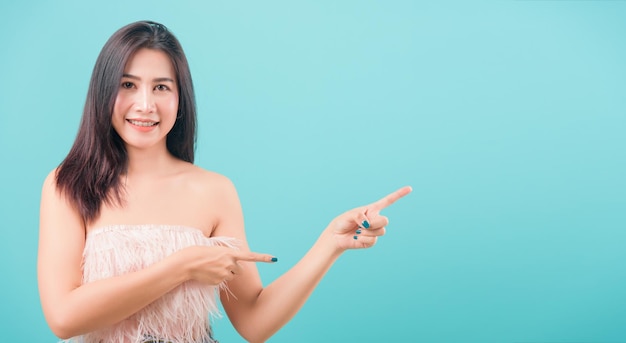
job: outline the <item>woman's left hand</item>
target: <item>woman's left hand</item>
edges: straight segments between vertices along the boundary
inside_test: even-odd
[[[376,242],[378,237],[385,234],[385,227],[388,223],[388,218],[384,216],[380,215],[380,211],[389,206],[399,199],[409,194],[412,190],[410,186],[406,186],[391,193],[377,201],[365,206],[359,207],[346,212],[333,219],[329,227],[340,250],[367,248],[373,246]]]

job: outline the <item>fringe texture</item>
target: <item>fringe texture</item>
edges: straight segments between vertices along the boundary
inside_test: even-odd
[[[216,301],[219,290],[227,288],[224,282],[218,286],[206,286],[190,281],[182,284],[128,318],[111,327],[62,341],[66,343],[139,343],[151,338],[167,342],[184,343],[205,342],[211,335],[210,320],[221,316]],[[222,237],[207,238],[199,229],[183,226],[159,225],[114,225],[93,230],[87,235],[83,256],[83,284],[140,270],[145,268],[184,248],[195,245],[210,246],[225,246],[236,248],[237,242],[234,238]]]

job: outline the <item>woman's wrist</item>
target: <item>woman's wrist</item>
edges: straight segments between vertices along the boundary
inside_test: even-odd
[[[321,249],[323,249],[323,253],[333,259],[338,258],[346,249],[341,248],[337,241],[333,227],[330,224],[323,232],[318,241]]]
[[[189,257],[189,253],[187,248],[176,252],[164,260],[163,261],[165,264],[165,268],[174,275],[176,279],[182,283],[193,279],[193,273],[190,265],[187,261]]]

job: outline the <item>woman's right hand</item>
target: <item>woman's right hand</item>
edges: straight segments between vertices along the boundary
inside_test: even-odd
[[[221,246],[192,246],[179,251],[175,255],[182,260],[182,264],[185,271],[187,280],[194,280],[207,285],[218,285],[223,282],[231,280],[241,273],[243,269],[242,261],[272,263],[278,261],[273,255],[237,250],[232,248]]]

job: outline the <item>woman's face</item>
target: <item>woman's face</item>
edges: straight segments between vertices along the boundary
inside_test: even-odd
[[[113,127],[126,144],[127,149],[146,149],[157,146],[165,147],[167,133],[172,129],[176,120],[179,99],[175,72],[170,58],[162,50],[140,49],[130,58],[125,67],[123,76],[120,82],[118,94],[115,103],[112,118]]]

